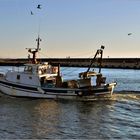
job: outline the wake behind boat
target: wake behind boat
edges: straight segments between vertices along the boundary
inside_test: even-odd
[[[106,78],[101,74],[101,63],[103,52],[104,46],[100,46],[102,47],[96,52],[95,56],[92,60],[86,72],[79,73],[79,78],[77,79],[64,81],[62,80],[62,76],[60,74],[60,65],[55,66],[51,65],[48,63],[38,63],[36,59],[36,55],[39,51],[40,49],[39,47],[41,39],[38,35],[37,44],[37,48],[28,48],[28,52],[32,54],[33,55],[32,59],[29,59],[29,63],[25,65],[24,70],[22,71],[9,71],[5,74],[0,74],[0,89],[2,92],[4,94],[16,97],[21,97],[42,98],[60,99],[85,100],[93,100],[96,98],[100,97],[107,98],[112,96],[114,88],[117,84],[115,82],[107,84],[106,82]],[[100,58],[100,63],[99,72],[91,71],[90,70],[94,61],[99,54]],[[94,77],[96,78],[96,83],[94,83],[94,85],[91,84]]]

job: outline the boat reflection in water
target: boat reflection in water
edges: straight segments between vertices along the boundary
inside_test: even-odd
[[[121,92],[118,94],[114,94],[116,100],[100,101],[99,100],[92,102],[78,102],[70,100],[55,100],[18,98],[10,98],[6,96],[2,96],[0,99],[0,115],[1,113],[0,122],[0,137],[4,139],[42,139],[46,138],[51,139],[108,139],[112,138],[117,139],[139,139],[140,135],[139,131],[140,125],[139,117],[140,95],[133,93],[127,93]]]

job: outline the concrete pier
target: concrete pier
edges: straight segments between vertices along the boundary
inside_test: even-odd
[[[114,68],[131,69],[140,69],[140,58],[103,58],[102,65],[103,68]],[[89,58],[40,58],[42,59],[38,59],[38,61],[43,62],[48,62],[52,64],[54,64],[54,65],[59,63],[61,66],[72,67],[88,67],[90,63],[91,59]],[[21,66],[28,62],[28,59],[24,58],[19,58],[21,59],[0,59],[0,66]],[[96,59],[93,65],[93,67],[98,67],[99,65],[98,61],[100,60]]]

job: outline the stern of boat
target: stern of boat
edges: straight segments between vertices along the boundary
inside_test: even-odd
[[[118,84],[116,82],[112,82],[114,83],[107,84],[107,86],[111,96],[112,96],[114,89],[114,87]]]

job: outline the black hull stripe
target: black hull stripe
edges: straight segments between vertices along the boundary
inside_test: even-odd
[[[58,93],[66,93],[66,94],[70,92],[75,92],[77,94],[79,92],[83,92],[83,94],[87,94],[88,93],[93,94],[103,92],[109,92],[108,88],[98,89],[94,89],[94,88],[90,90],[86,89],[82,89],[72,90],[68,89],[60,90],[62,89],[57,89],[43,88],[43,89],[47,95],[47,92]],[[32,92],[39,92],[37,88],[35,87],[31,87],[22,85],[12,84],[14,83],[9,83],[4,81],[0,81],[0,84],[3,86],[10,88],[12,87],[16,89],[16,88],[21,91]]]
[[[55,89],[47,89],[43,88],[44,91],[47,92],[60,93],[68,93],[68,91],[72,91],[71,92],[74,90],[69,90],[65,89],[67,90]]]
[[[32,87],[21,85],[10,83],[4,81],[0,81],[0,83],[6,86],[10,86],[7,88],[13,87],[14,88],[18,88],[18,90],[20,89],[24,90],[22,91],[29,90],[34,92],[38,92],[38,89],[34,87]],[[44,91],[47,92],[60,93],[67,93],[69,91],[71,90],[69,90],[65,89],[67,90],[55,89],[47,89],[43,88]]]
[[[31,93],[32,92],[40,93],[36,90],[31,90],[20,88],[18,88],[6,85],[7,84],[2,84],[0,83],[1,86],[11,89],[11,87],[14,89],[21,91],[27,92]]]
[[[56,89],[57,90],[53,89],[47,89],[43,88],[44,91],[47,92],[61,93],[66,93],[74,91],[76,93],[81,92],[86,93],[90,92],[94,93],[105,92],[109,91],[108,88],[100,89],[94,89],[88,90],[90,89],[85,89],[71,90],[64,90],[58,89],[60,90]]]
[[[33,94],[43,94],[38,92],[40,91],[33,91],[29,90],[31,91],[24,89],[12,87],[15,89],[19,91],[27,92],[31,93],[32,92],[36,92]],[[74,96],[76,95],[72,95],[64,94],[66,95],[62,94],[52,94],[53,92],[52,93],[50,92],[46,93],[48,92],[43,93],[47,95],[60,96]],[[38,98],[42,98],[42,97],[35,97],[31,96],[33,97],[29,96],[24,96],[12,95],[5,93],[6,95],[18,97],[25,97]],[[0,84],[0,85],[10,89],[12,88],[8,86],[3,84]],[[43,99],[44,98],[46,97],[43,97]],[[47,98],[49,98],[48,96]]]
[[[5,85],[17,88],[25,89],[29,90],[38,91],[37,88],[33,87],[26,86],[22,85],[19,85],[15,84],[2,81],[0,81],[0,83],[5,84]]]

